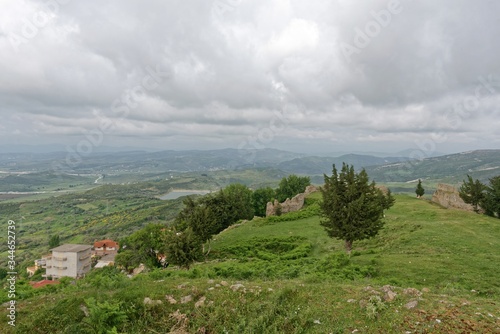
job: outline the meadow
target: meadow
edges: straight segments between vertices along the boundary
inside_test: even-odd
[[[189,271],[175,268],[157,269],[129,278],[115,269],[95,270],[84,279],[72,284],[66,280],[60,285],[34,290],[20,281],[17,321],[17,333],[324,333],[500,333],[500,220],[472,213],[444,209],[427,201],[404,195],[396,195],[396,203],[386,214],[386,225],[379,235],[371,239],[355,242],[351,257],[345,254],[342,241],[330,239],[319,224],[317,204],[320,197],[317,192],[307,199],[307,207],[301,211],[273,218],[259,218],[236,226],[218,235],[210,242],[211,252],[205,262],[197,263]],[[15,332],[3,321],[0,325],[1,333]],[[6,310],[2,310],[0,316],[4,319]]]

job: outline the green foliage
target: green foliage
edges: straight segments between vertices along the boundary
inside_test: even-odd
[[[486,190],[481,206],[485,211],[486,214],[490,216],[500,218],[500,176],[496,176],[489,180],[489,184],[486,188]]]
[[[202,255],[201,242],[198,236],[193,231],[191,227],[189,227],[183,231],[178,232],[174,229],[168,236],[166,242],[166,249],[165,247],[168,262],[183,268],[189,269],[192,263],[200,259]]]
[[[475,212],[478,213],[480,212],[479,206],[483,201],[485,196],[484,192],[487,187],[478,180],[473,180],[471,176],[467,175],[468,181],[466,183],[465,179],[459,190],[459,195],[465,203],[472,205]]]
[[[252,191],[246,186],[242,184],[237,183],[233,183],[224,189],[225,197],[226,195],[228,203],[227,207],[230,212],[230,217],[232,217],[233,222],[237,221],[241,219],[252,219],[254,216],[254,210],[252,200]]]
[[[142,263],[149,267],[149,268],[160,267],[161,265],[157,255],[159,253],[164,253],[166,244],[167,227],[161,224],[148,224],[145,228],[138,231],[125,238],[120,242],[121,248],[115,259],[116,264],[124,267],[128,270],[132,269]]]
[[[351,258],[344,253],[335,253],[323,258],[317,265],[314,271],[314,275],[322,278],[323,279],[344,279],[353,280],[367,278],[372,278],[377,276],[377,270],[372,264],[363,266],[352,263]]]
[[[60,244],[60,239],[59,235],[53,235],[49,237],[49,248],[51,249],[59,246]]]
[[[321,189],[323,200],[321,204],[321,213],[323,217],[321,224],[325,229],[330,237],[345,240],[346,247],[346,251],[350,253],[353,241],[366,239],[377,235],[384,224],[383,218],[384,210],[392,206],[394,202],[391,194],[384,195],[381,190],[376,187],[373,181],[370,185],[367,172],[363,169],[359,174],[354,172],[354,167],[344,163],[340,175],[334,164],[332,177],[324,176],[325,184]]]
[[[292,174],[287,177],[283,178],[280,182],[279,186],[276,190],[276,196],[279,202],[283,202],[288,198],[292,198],[296,195],[305,191],[306,187],[310,185],[310,177],[300,177],[296,175]]]
[[[379,313],[387,308],[387,306],[378,295],[375,295],[370,297],[365,308],[366,308],[366,316],[370,319],[375,319],[379,314]]]
[[[227,247],[219,251],[218,256],[247,260],[251,258],[258,258],[262,260],[271,261],[282,259],[296,259],[308,256],[312,248],[311,243],[306,238],[297,236],[290,236],[292,237],[272,238],[254,238],[246,241],[240,244]]]
[[[232,184],[223,190],[219,191],[215,194],[208,195],[195,200],[189,196],[184,202],[184,208],[178,215],[176,219],[175,224],[178,230],[182,230],[190,227],[194,233],[202,242],[206,242],[215,234],[220,232],[241,219],[249,219],[253,218],[252,193],[246,186],[239,184]]]
[[[92,297],[84,300],[88,310],[88,316],[82,322],[92,329],[89,333],[102,334],[112,334],[117,333],[116,329],[124,324],[128,319],[126,312],[122,310],[121,303],[119,302],[108,302],[110,301],[99,302]]]
[[[270,223],[275,223],[279,222],[292,221],[300,219],[303,219],[316,216],[320,214],[320,203],[315,203],[301,210],[287,213],[287,214],[267,217],[261,224]]]
[[[425,193],[425,189],[423,188],[421,180],[419,178],[418,182],[415,192],[417,196],[417,198],[418,198],[422,197]]]
[[[266,215],[266,209],[267,203],[272,201],[274,199],[275,195],[275,191],[270,187],[266,187],[264,188],[260,188],[255,190],[252,195],[252,200],[254,211],[256,216],[265,217]]]
[[[98,308],[109,314],[108,308],[99,306],[105,301],[128,317],[106,329],[122,333],[206,332],[211,333],[349,333],[358,328],[368,333],[406,332],[410,326],[414,332],[453,333],[469,332],[490,333],[498,327],[496,317],[489,317],[500,312],[497,300],[499,295],[500,253],[491,250],[500,248],[500,225],[492,217],[454,210],[446,210],[413,197],[397,195],[397,202],[386,215],[386,225],[377,238],[361,240],[349,258],[342,250],[342,243],[326,236],[317,216],[270,225],[265,219],[257,219],[218,235],[212,242],[211,261],[197,264],[187,271],[172,267],[157,269],[130,279],[112,267],[94,270],[76,283],[55,290],[33,289],[20,281],[18,287],[25,294],[19,302],[17,328],[10,328],[5,321],[0,324],[0,333],[96,333],[89,323],[89,305],[85,301],[93,297]],[[398,298],[392,302],[374,298],[367,285],[380,294],[387,283],[393,285]],[[418,308],[425,311],[408,310],[403,306],[415,297],[404,293],[403,288],[414,287],[422,292]],[[144,297],[162,300],[162,304],[144,305]],[[171,295],[178,303],[171,304],[165,300],[165,295]],[[180,303],[181,298],[189,295],[193,297],[192,302]],[[201,298],[206,298],[204,306],[193,306]],[[0,314],[5,320],[7,312],[4,307]],[[234,284],[243,284],[240,289],[231,289]]]

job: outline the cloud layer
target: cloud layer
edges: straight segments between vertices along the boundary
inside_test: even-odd
[[[276,147],[304,151],[386,151],[416,147],[430,141],[441,152],[500,146],[500,58],[499,22],[500,3],[495,1],[346,1],[265,0],[165,1],[94,1],[51,0],[43,3],[27,0],[4,2],[0,17],[0,140],[5,144],[35,144],[58,143],[77,145],[88,132],[102,131],[102,140],[95,145],[132,146],[165,149],[232,147]]]

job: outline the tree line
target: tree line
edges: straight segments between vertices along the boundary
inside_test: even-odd
[[[141,263],[151,268],[164,266],[166,261],[187,268],[194,262],[210,252],[210,241],[212,237],[240,220],[249,220],[255,216],[265,216],[267,203],[276,199],[281,202],[303,192],[310,183],[310,178],[291,175],[283,178],[276,189],[268,187],[253,191],[243,184],[232,184],[212,194],[197,198],[187,197],[184,201],[184,208],[180,211],[172,225],[168,227],[160,224],[153,224],[132,234],[120,242],[123,248],[117,256],[115,260],[117,264],[129,269],[135,268]]]
[[[500,218],[500,175],[489,179],[489,185],[484,184],[477,179],[475,181],[471,176],[467,175],[467,181],[464,180],[459,190],[459,195],[465,203],[472,205],[473,209],[477,214],[482,212],[490,216]]]

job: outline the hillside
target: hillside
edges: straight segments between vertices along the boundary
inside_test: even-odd
[[[120,332],[183,333],[490,333],[500,332],[500,269],[497,265],[500,261],[500,225],[496,219],[470,213],[443,209],[426,201],[402,195],[396,196],[396,204],[387,212],[385,229],[374,239],[354,243],[352,258],[344,255],[342,242],[328,238],[319,224],[316,201],[320,198],[317,192],[307,199],[308,207],[301,211],[276,218],[257,219],[222,233],[213,239],[211,255],[207,262],[198,264],[188,271],[171,268],[156,270],[130,279],[112,270],[96,271],[75,285],[53,286],[34,291],[28,287],[19,285],[18,290],[24,299],[18,302],[18,331],[29,333],[89,333],[98,326],[104,326],[103,317]],[[12,333],[5,321],[0,323],[1,333]],[[0,314],[4,319],[6,310],[2,308]]]
[[[369,175],[378,182],[404,182],[414,180],[419,178],[454,184],[460,182],[465,179],[467,174],[486,183],[490,177],[500,175],[500,150],[479,150],[443,156],[411,161],[411,163],[398,163],[386,164],[379,166],[373,166],[366,168]]]
[[[63,243],[91,243],[98,239],[106,238],[119,239],[152,222],[167,223],[173,220],[182,207],[182,199],[165,201],[158,198],[174,189],[208,190],[214,191],[224,187],[231,183],[241,183],[255,188],[263,186],[276,186],[280,178],[284,176],[284,172],[273,169],[262,168],[260,169],[242,169],[230,171],[217,171],[202,173],[183,173],[153,177],[150,181],[125,184],[93,184],[93,189],[69,193],[60,192],[43,194],[49,198],[26,197],[8,201],[0,202],[0,228],[6,229],[9,218],[18,222],[17,238],[21,241],[17,248],[17,260],[25,267],[35,259],[48,251],[48,240],[50,235],[59,235]],[[5,236],[0,236],[0,266],[7,262],[7,242]],[[66,192],[74,188],[66,187]]]
[[[388,164],[389,163],[405,161],[408,158],[398,157],[378,157],[367,155],[348,154],[337,157],[315,157],[313,156],[297,158],[278,164],[278,168],[287,172],[310,175],[322,175],[331,173],[332,165],[341,166],[343,162],[354,166],[358,169],[369,166]]]

